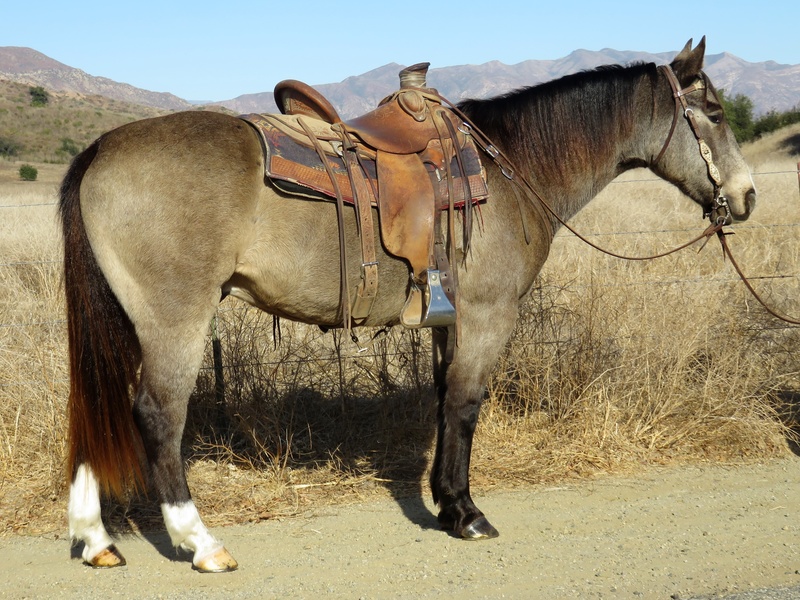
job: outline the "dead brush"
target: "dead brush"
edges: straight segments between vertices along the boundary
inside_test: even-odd
[[[650,316],[648,329],[630,330],[636,306],[625,302],[625,295],[607,288],[602,298],[597,295],[598,286],[592,286],[579,295],[578,304],[570,310],[530,311],[521,319],[514,340],[492,379],[474,467],[499,486],[515,481],[527,483],[549,481],[571,472],[582,476],[633,470],[647,464],[679,460],[738,460],[784,452],[786,446],[785,429],[778,421],[774,398],[774,372],[760,360],[753,360],[752,333],[738,310],[724,320],[693,309],[690,319],[668,311]],[[706,330],[697,326],[713,317],[716,325]],[[614,313],[597,314],[613,306]],[[564,306],[561,302],[548,301],[551,306]],[[535,335],[550,332],[550,338]]]

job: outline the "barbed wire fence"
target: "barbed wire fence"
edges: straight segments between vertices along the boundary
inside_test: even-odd
[[[216,321],[209,331],[209,344],[212,348],[213,366],[202,366],[201,372],[213,371],[215,375],[217,400],[222,401],[224,394],[224,372],[236,369],[277,366],[305,362],[303,357],[291,358],[284,357],[274,361],[239,361],[225,365],[222,360],[221,341]],[[680,277],[668,279],[644,279],[640,281],[614,284],[604,283],[605,287],[624,286],[633,287],[659,285],[690,284],[706,285],[711,283],[730,284],[740,281],[734,274],[725,276],[707,277]],[[638,235],[696,233],[696,229],[680,228],[653,230],[623,230],[581,234],[588,238],[596,238]],[[66,327],[66,319],[35,319],[0,323],[0,330],[24,330],[45,327]],[[26,260],[4,261],[0,258],[0,269],[38,266],[61,270],[61,260]],[[348,354],[346,359],[357,361],[373,361],[380,358],[404,356],[403,352],[379,352],[369,347],[362,351]],[[67,378],[59,380],[13,380],[0,383],[0,389],[25,385],[67,383]],[[800,273],[747,274],[750,281],[793,279],[800,278]],[[57,202],[38,202],[27,204],[0,204],[0,220],[4,209],[32,209],[56,206]],[[796,175],[798,179],[798,190],[800,194],[800,160],[796,171],[788,170],[753,172],[754,176],[762,177]],[[737,224],[736,230],[745,230],[749,228],[770,229],[787,228],[791,229],[800,227],[800,223],[780,223],[782,224],[758,225]],[[615,180],[611,185],[624,185],[634,183],[662,183],[658,178]],[[338,352],[326,358],[315,357],[315,361],[341,362],[342,354]],[[234,312],[237,308],[221,306],[218,310],[218,315],[225,319],[226,313]],[[790,324],[775,323],[771,328],[788,329],[798,327]],[[575,284],[569,286],[575,289],[586,288],[594,284]],[[536,343],[547,343],[540,340]]]

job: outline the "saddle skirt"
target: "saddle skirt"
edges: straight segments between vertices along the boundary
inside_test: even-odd
[[[335,200],[337,186],[346,203],[354,204],[355,196],[344,160],[342,147],[341,124],[333,124],[304,115],[247,114],[240,117],[256,127],[264,142],[266,159],[265,170],[274,185],[286,193],[314,199]],[[455,208],[464,208],[467,182],[473,204],[480,202],[489,197],[484,168],[473,139],[464,135],[461,144],[463,175],[455,155],[449,156]],[[443,210],[449,208],[449,190],[441,140],[433,138],[426,149],[427,156],[422,156],[422,163],[430,181],[438,209]],[[371,205],[377,208],[381,185],[378,176],[378,151],[360,142],[357,146],[359,161],[367,181]],[[333,182],[306,130],[310,130],[324,151],[328,165],[337,180]]]

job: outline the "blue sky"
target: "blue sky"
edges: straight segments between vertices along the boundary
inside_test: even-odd
[[[247,93],[270,91],[281,79],[292,78],[315,84],[336,82],[392,62],[406,65],[428,60],[434,68],[499,60],[510,65],[529,59],[558,59],[577,49],[599,50],[605,48],[659,52],[678,51],[689,38],[707,37],[709,53],[730,52],[750,62],[771,61],[800,65],[800,10],[796,1],[774,0],[763,2],[684,0],[605,2],[577,0],[556,0],[544,4],[530,0],[469,0],[459,3],[398,2],[391,0],[324,2],[319,0],[217,1],[138,0],[134,2],[41,0],[32,3],[3,0],[0,9],[0,46],[28,46],[72,67],[149,90],[170,92],[188,100],[223,100]]]

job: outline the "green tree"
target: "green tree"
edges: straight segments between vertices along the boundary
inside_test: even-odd
[[[20,167],[19,171],[19,175],[22,180],[27,181],[35,181],[38,176],[38,170],[30,164],[25,164]]]
[[[49,101],[49,94],[44,88],[40,86],[39,86],[29,88],[29,93],[31,97],[31,106],[36,107],[42,107],[47,105]]]
[[[727,120],[739,144],[754,139],[754,122],[753,115],[754,103],[749,97],[743,94],[738,94],[729,100],[723,90],[720,94],[721,99]]]

